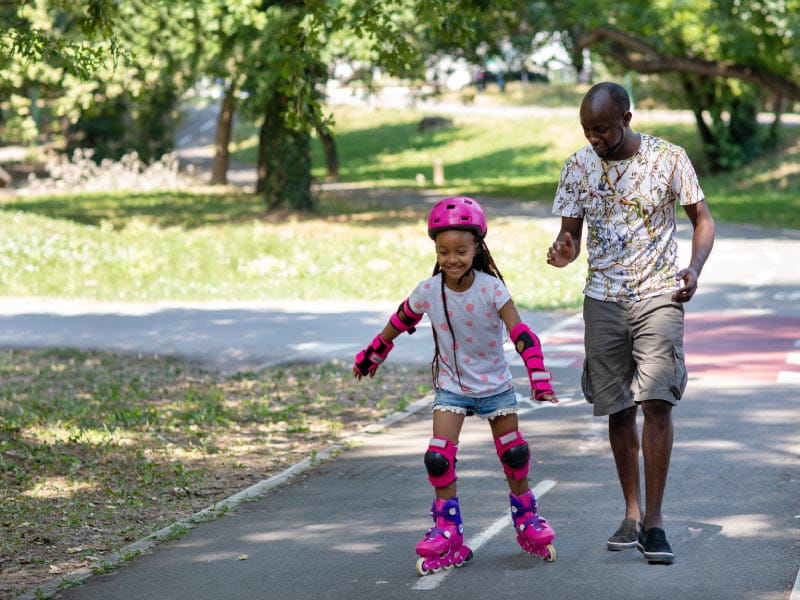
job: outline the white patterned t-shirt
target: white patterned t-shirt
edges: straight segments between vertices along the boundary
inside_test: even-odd
[[[427,314],[436,333],[439,347],[437,387],[462,395],[474,398],[481,398],[507,391],[513,387],[513,380],[503,350],[505,330],[499,311],[510,299],[510,294],[501,280],[484,272],[475,271],[475,280],[469,289],[463,292],[456,292],[444,286],[450,323],[448,324],[442,299],[442,273],[438,274],[420,283],[408,298],[413,311]],[[455,369],[457,364],[458,376]]]
[[[683,205],[696,204],[704,199],[695,171],[685,151],[680,147],[653,136],[641,134],[640,148],[632,158],[618,161],[601,160],[590,145],[581,148],[564,163],[553,206],[553,213],[561,216],[585,219],[587,227],[586,245],[589,265],[584,294],[593,298],[606,301],[634,301],[663,294],[679,288],[678,279],[675,203]]]

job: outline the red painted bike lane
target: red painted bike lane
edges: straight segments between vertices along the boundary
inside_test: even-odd
[[[800,381],[800,364],[791,364],[791,357],[800,353],[800,317],[787,317],[771,314],[725,313],[721,314],[707,313],[686,313],[685,346],[687,367],[691,376],[727,380],[745,380],[759,382]]]
[[[724,313],[686,313],[685,346],[687,367],[690,377],[717,380],[722,382],[740,381],[800,384],[800,316],[789,317],[772,314],[755,314],[746,312]],[[567,326],[552,329],[543,339],[547,365],[552,363],[554,367],[569,367],[580,368],[583,357],[583,321],[577,316]]]

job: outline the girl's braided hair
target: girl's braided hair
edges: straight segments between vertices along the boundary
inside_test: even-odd
[[[504,282],[503,277],[492,256],[483,238],[471,230],[479,247],[471,265],[471,270],[477,270],[494,276]],[[456,354],[456,343],[453,328],[447,307],[447,299],[445,291],[445,277],[442,273],[441,279],[441,294],[444,307],[444,311],[453,344],[454,369],[460,385],[462,388]],[[439,356],[440,356],[438,335],[435,326],[432,330],[435,344],[435,350],[433,358],[430,364],[433,384],[436,388],[439,372]],[[433,276],[441,273],[441,268],[437,260],[433,270]],[[468,271],[462,278],[466,276],[472,271]]]

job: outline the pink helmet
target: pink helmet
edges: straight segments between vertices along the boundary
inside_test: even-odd
[[[431,210],[428,221],[428,233],[431,239],[435,239],[436,234],[441,231],[453,229],[473,231],[480,239],[485,238],[487,231],[486,218],[483,209],[477,201],[471,198],[462,196],[444,198],[436,204]]]

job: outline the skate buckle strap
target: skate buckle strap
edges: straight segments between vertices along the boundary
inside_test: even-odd
[[[436,527],[431,527],[426,534],[427,539],[433,539],[440,534],[446,538],[448,538],[452,535],[449,531]]]
[[[515,502],[512,496],[511,508],[512,516],[516,527],[521,531],[532,525],[536,530],[540,530],[547,525],[547,520],[537,514],[537,502],[533,494],[531,490],[527,493],[517,497]],[[530,499],[530,505],[523,501],[522,498],[529,495]]]

